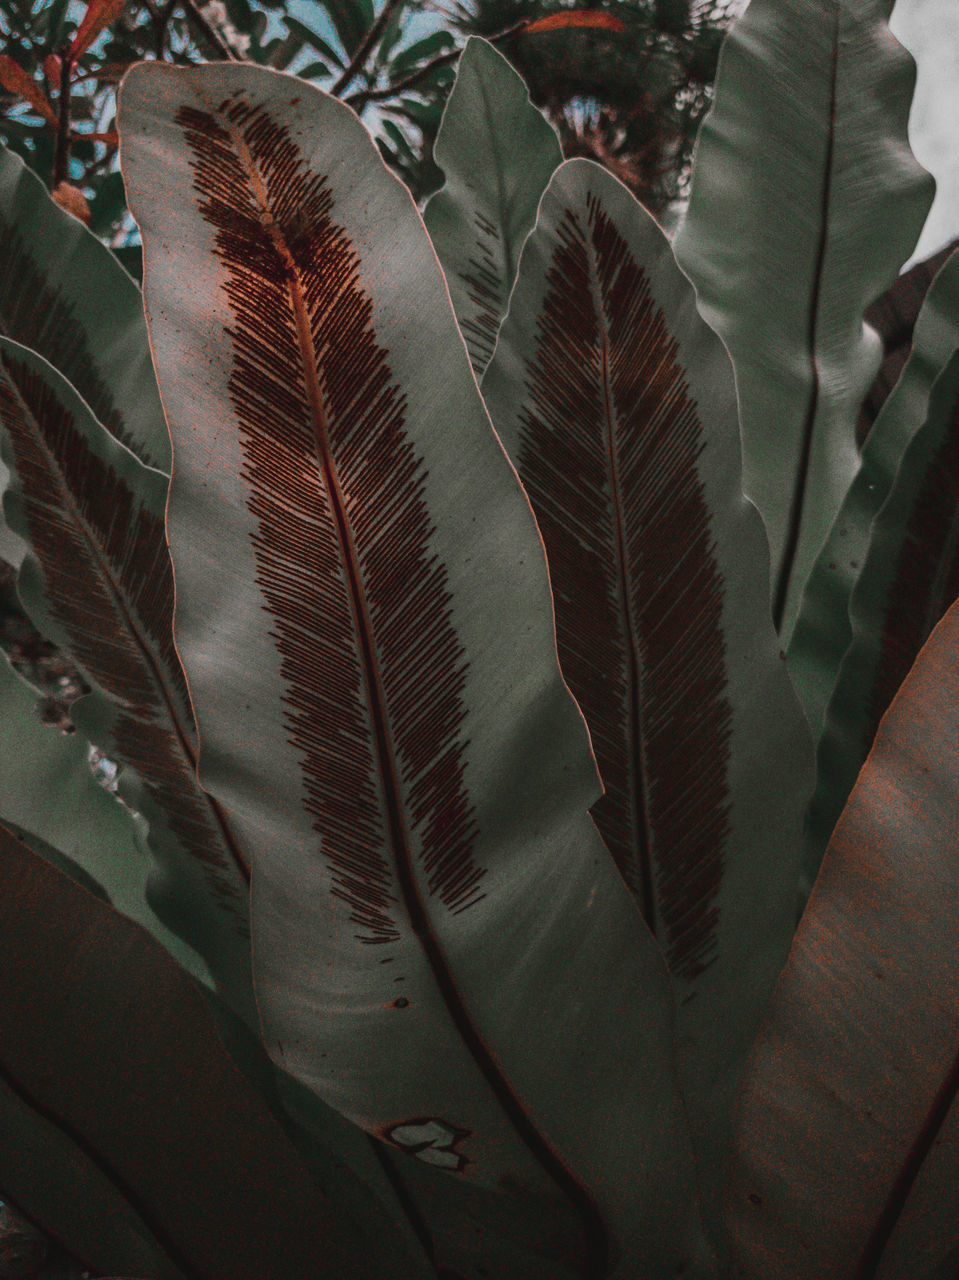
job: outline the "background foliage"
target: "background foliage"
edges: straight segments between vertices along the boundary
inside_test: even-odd
[[[116,153],[115,88],[127,65],[146,57],[179,64],[218,59],[242,59],[288,71],[347,98],[374,131],[383,154],[421,200],[440,185],[442,176],[432,157],[432,148],[461,48],[470,32],[494,39],[523,75],[536,101],[557,127],[567,155],[586,155],[606,165],[654,211],[661,211],[684,189],[695,131],[708,105],[719,46],[733,0],[596,0],[588,6],[600,26],[549,26],[527,34],[524,26],[560,15],[582,19],[583,6],[549,0],[388,0],[382,5],[370,0],[208,0],[117,0],[97,7],[106,23],[65,78],[64,65],[85,9],[74,0],[0,0],[0,40],[3,48],[0,138],[52,187],[65,178],[85,195],[91,226],[136,274],[139,260],[135,231],[126,209]]]

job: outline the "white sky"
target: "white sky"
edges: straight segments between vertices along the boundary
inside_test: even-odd
[[[920,259],[932,253],[945,242],[959,235],[959,0],[897,0],[891,23],[895,34],[914,56],[918,65],[918,80],[910,122],[910,141],[919,161],[933,173],[937,181],[936,199],[914,256]]]

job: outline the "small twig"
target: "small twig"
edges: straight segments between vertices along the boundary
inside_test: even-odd
[[[148,10],[151,17],[154,39],[154,50],[156,58],[161,61],[164,57],[169,24],[179,0],[168,0],[161,10],[152,0],[146,0]]]
[[[53,189],[61,183],[68,180],[69,170],[71,133],[70,124],[71,88],[73,65],[68,49],[64,48],[61,58],[61,64],[58,106],[58,123],[53,174]]]
[[[221,56],[224,60],[235,61],[242,60],[202,14],[193,0],[180,0],[187,20],[203,37]]]
[[[349,96],[344,100],[359,110],[369,102],[387,99],[401,92],[414,87],[429,76],[433,71],[456,61],[462,53],[462,47],[440,55],[400,80],[382,89],[376,90],[365,90]],[[483,37],[493,44],[506,40],[522,31],[529,25],[530,19],[524,19],[492,35]]]
[[[79,185],[82,187],[90,185],[90,179],[111,162],[115,155],[115,148],[108,148],[100,158],[93,161],[85,167],[83,178]]]
[[[330,89],[331,94],[338,97],[354,78],[364,70],[367,58],[380,39],[392,14],[404,0],[386,0],[383,8],[358,48],[349,64]]]

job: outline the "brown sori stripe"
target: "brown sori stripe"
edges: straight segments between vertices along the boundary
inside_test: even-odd
[[[730,722],[722,625],[723,581],[713,551],[707,506],[694,464],[703,447],[702,427],[664,317],[651,298],[645,272],[597,201],[591,197],[586,221],[572,209],[562,218],[530,364],[518,468],[537,516],[547,549],[556,607],[558,643],[564,674],[587,719],[606,792],[592,809],[597,824],[651,926],[663,938],[672,970],[691,980],[712,963],[730,806],[727,785]]]
[[[885,605],[881,626],[879,652],[868,700],[868,716],[862,741],[863,756],[868,751],[881,719],[933,629],[959,595],[959,395],[952,407],[949,431],[927,467],[923,480],[917,491]]]
[[[425,471],[407,435],[404,400],[371,327],[371,303],[359,284],[359,262],[347,234],[330,219],[331,196],[323,180],[305,170],[288,135],[263,112],[235,102],[225,105],[223,124],[204,112],[184,109],[178,116],[196,156],[195,177],[203,214],[216,229],[217,252],[228,272],[226,290],[233,309],[235,364],[229,387],[243,437],[259,584],[275,627],[282,674],[291,691],[284,716],[290,740],[303,761],[309,809],[333,873],[336,895],[349,904],[362,941],[379,942],[397,939],[392,866],[384,850],[416,840],[431,892],[454,912],[478,902],[483,871],[472,860],[475,824],[462,777],[465,659],[450,620],[445,570],[432,551],[433,528],[423,498]],[[294,272],[317,362],[315,374],[305,369],[291,297],[290,275]],[[275,223],[271,236],[229,126],[240,131]],[[323,404],[314,404],[310,381],[315,381]]]
[[[499,327],[506,305],[507,283],[502,277],[501,269],[497,262],[497,251],[500,247],[500,235],[496,226],[481,213],[477,212],[474,217],[479,242],[476,253],[468,260],[468,270],[462,277],[470,301],[476,309],[476,315],[463,320],[461,327],[474,369],[483,370],[489,362],[494,348]]]
[[[593,1202],[540,1135],[474,1025],[461,999],[413,872],[416,859],[427,873],[430,897],[457,913],[480,902],[483,870],[474,860],[475,821],[463,778],[463,688],[468,665],[451,622],[445,569],[433,551],[433,527],[422,495],[426,471],[407,433],[406,404],[372,328],[372,304],[360,281],[360,264],[349,235],[331,217],[332,198],[325,178],[309,171],[286,129],[237,94],[213,112],[182,107],[176,117],[194,154],[193,180],[228,278],[224,287],[233,311],[234,368],[229,387],[243,443],[257,573],[288,693],[284,715],[288,738],[302,762],[309,811],[331,869],[335,895],[347,902],[361,943],[388,943],[399,936],[401,911],[418,938],[451,1021],[520,1139],[581,1213],[595,1276],[608,1268],[604,1225]]]
[[[4,270],[0,274],[0,332],[17,342],[38,351],[72,383],[89,405],[97,418],[117,440],[142,457],[142,445],[133,438],[124,425],[123,417],[107,385],[98,375],[75,305],[47,285],[42,271],[17,230],[0,216],[0,233],[4,246]],[[144,458],[146,462],[156,466],[156,459]]]
[[[121,477],[91,451],[70,415],[44,380],[19,360],[6,354],[0,364],[0,420],[10,435],[33,549],[40,563],[51,608],[70,636],[72,657],[120,707],[113,738],[117,757],[135,769],[185,849],[206,866],[210,886],[221,899],[237,896],[225,872],[232,861],[242,872],[245,862],[232,845],[220,815],[197,783],[193,725],[177,709],[189,706],[187,689],[172,637],[173,579],[162,519],[147,512]]]

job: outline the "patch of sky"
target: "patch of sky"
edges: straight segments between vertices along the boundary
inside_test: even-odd
[[[918,159],[937,179],[936,197],[912,261],[922,260],[959,234],[959,132],[955,126],[959,116],[959,4],[954,0],[897,0],[890,23],[895,34],[917,61],[918,77],[909,127],[910,142]]]

